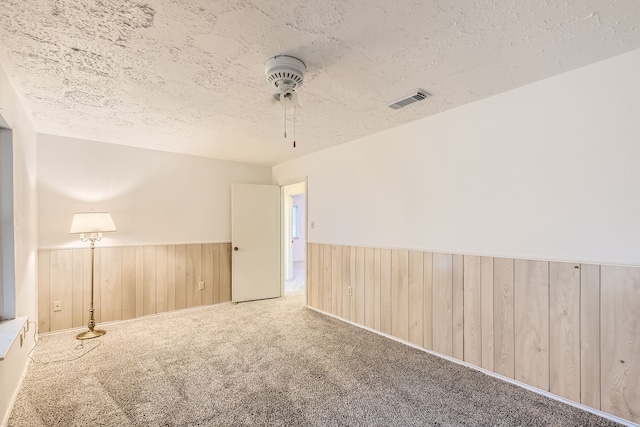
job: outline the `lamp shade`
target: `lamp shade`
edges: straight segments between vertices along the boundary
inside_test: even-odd
[[[70,230],[70,233],[74,234],[85,233],[99,233],[116,231],[116,227],[109,212],[82,212],[74,214],[74,215]]]

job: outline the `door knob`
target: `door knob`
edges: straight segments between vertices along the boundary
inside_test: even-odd
[[[234,251],[238,251],[238,247],[237,246],[233,248]]]

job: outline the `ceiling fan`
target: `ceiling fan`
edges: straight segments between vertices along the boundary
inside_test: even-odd
[[[295,116],[296,110],[300,108],[296,91],[304,83],[304,74],[306,70],[305,64],[297,58],[286,55],[277,55],[266,61],[265,68],[268,83],[272,84],[275,88],[276,92],[273,96],[272,101],[280,103],[284,110],[284,136],[286,139],[286,116],[288,108],[293,110],[294,135],[293,147],[296,148],[295,135]]]

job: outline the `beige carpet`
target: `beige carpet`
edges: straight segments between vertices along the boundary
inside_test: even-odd
[[[85,342],[81,349],[71,332],[41,337],[28,372],[10,418],[8,426],[221,426],[244,425],[303,426],[386,425],[409,426],[439,425],[492,426],[605,426],[614,424],[606,420],[363,330],[303,308],[303,291],[298,291],[280,299],[238,304],[225,304],[102,326],[109,332],[102,339]]]

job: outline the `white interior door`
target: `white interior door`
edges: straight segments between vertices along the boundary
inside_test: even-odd
[[[244,184],[232,184],[232,302],[239,302],[277,297],[281,297],[280,196],[280,190],[279,186]]]

